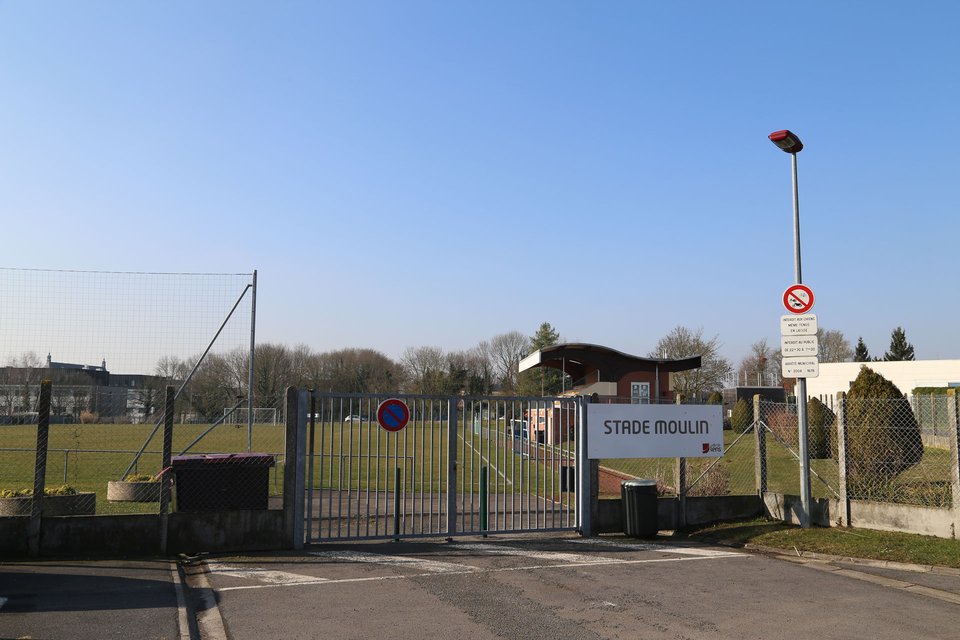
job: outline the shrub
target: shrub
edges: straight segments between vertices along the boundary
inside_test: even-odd
[[[707,399],[706,404],[711,405],[718,405],[723,404],[723,398],[722,393],[718,391],[714,391],[709,395]]]
[[[69,485],[60,485],[58,486],[46,487],[44,490],[44,496],[54,496],[75,495],[79,492],[75,488]],[[33,495],[33,488],[25,489],[0,489],[0,498],[29,497]]]
[[[703,459],[695,460],[687,459],[687,483],[695,482],[699,478],[698,482],[687,489],[686,496],[690,497],[705,496],[720,496],[729,494],[729,474],[722,461],[716,464],[700,478],[706,468],[715,461],[711,459]]]
[[[98,416],[97,414],[87,410],[80,412],[79,419],[81,424],[94,424],[98,421]]]
[[[816,398],[811,398],[807,404],[808,441],[810,458],[817,459],[831,458],[833,448],[832,443],[836,417],[835,413],[821,401]]]
[[[848,394],[846,421],[847,419],[849,473],[852,485],[863,487],[888,480],[919,462],[924,454],[920,430],[910,405],[895,384],[863,365]]]
[[[751,425],[754,419],[752,406],[746,399],[742,398],[737,401],[732,411],[731,418],[731,427],[737,434],[745,432]]]
[[[158,482],[159,478],[155,476],[147,474],[140,474],[132,473],[125,476],[124,475],[123,482]]]

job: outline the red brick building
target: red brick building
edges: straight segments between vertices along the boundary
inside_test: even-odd
[[[563,395],[588,395],[597,394],[600,400],[640,403],[671,403],[675,400],[672,379],[674,373],[695,369],[701,367],[701,356],[696,356],[679,359],[647,358],[630,355],[605,346],[582,343],[557,344],[538,350],[521,360],[519,367],[520,372],[539,367],[547,367],[561,370],[574,380],[572,388],[565,391]]]

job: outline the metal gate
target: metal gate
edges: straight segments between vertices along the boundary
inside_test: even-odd
[[[578,527],[575,491],[578,481],[575,461],[580,459],[578,432],[582,426],[583,410],[581,398],[484,398],[323,394],[310,394],[307,421],[305,473],[305,542],[382,538],[402,538],[514,532],[572,530]],[[409,422],[403,429],[391,433],[377,423],[378,406],[389,397],[401,400],[408,408]]]

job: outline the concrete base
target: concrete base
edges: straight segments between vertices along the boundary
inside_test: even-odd
[[[801,503],[800,496],[768,492],[763,497],[764,508],[767,516],[791,524],[800,525],[799,515]],[[830,512],[837,513],[836,507],[831,510],[830,499],[811,499],[811,524],[827,527],[831,525]]]
[[[714,522],[758,517],[764,513],[763,503],[758,496],[718,496],[714,497],[692,497],[685,500],[686,514],[685,521],[681,521],[679,510],[679,499],[675,497],[662,497],[658,499],[658,529],[663,530],[672,530],[681,528],[686,525],[696,525]],[[618,533],[623,531],[621,498],[606,498],[599,501],[599,516],[594,525],[596,533]]]
[[[851,501],[851,524],[856,527],[892,531],[906,532],[953,539],[957,537],[957,519],[960,515],[949,509],[859,501]]]
[[[40,521],[40,556],[104,556],[154,555],[161,553],[161,516],[153,514],[45,517]],[[191,513],[173,513],[168,516],[167,554],[248,550],[276,550],[288,547],[283,536],[283,510],[252,510]],[[29,516],[0,518],[0,556],[25,556],[28,552]]]

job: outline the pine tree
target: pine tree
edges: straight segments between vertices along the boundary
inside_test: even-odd
[[[915,358],[913,345],[907,342],[903,328],[898,326],[892,333],[890,347],[883,357],[883,361],[913,361]]]
[[[870,362],[870,357],[869,352],[862,338],[863,337],[858,337],[858,341],[854,351],[854,362]]]
[[[564,382],[564,374],[556,369],[545,367],[538,367],[520,375],[519,388],[521,395],[530,396],[553,396],[562,392],[564,388],[570,388],[569,381]],[[560,337],[559,333],[552,326],[549,322],[543,322],[535,333],[530,339],[530,352],[557,344]]]

